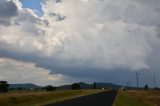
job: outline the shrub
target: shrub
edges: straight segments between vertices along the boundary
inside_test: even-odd
[[[148,90],[149,89],[147,83],[144,88],[146,90]]]
[[[56,90],[56,87],[54,87],[50,85],[49,85],[44,88],[48,91],[52,91]]]
[[[72,85],[72,89],[75,90],[76,90],[81,88],[79,83],[73,83]]]
[[[8,92],[9,85],[7,81],[0,81],[0,92]]]

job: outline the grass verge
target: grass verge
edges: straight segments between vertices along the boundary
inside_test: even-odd
[[[100,90],[67,90],[63,91],[59,91],[45,92],[26,92],[16,93],[12,93],[0,94],[0,106],[38,106],[47,104],[52,103],[54,103],[62,101],[69,99],[78,97],[91,94],[100,92]]]
[[[113,106],[150,106],[148,105],[141,100],[142,99],[138,97],[130,94],[130,92],[124,91],[119,91],[116,98],[115,102],[114,102]]]

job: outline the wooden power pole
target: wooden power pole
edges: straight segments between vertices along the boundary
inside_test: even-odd
[[[154,88],[156,88],[156,77],[154,72]]]
[[[139,89],[139,73],[137,71],[136,73],[137,85],[137,89]]]

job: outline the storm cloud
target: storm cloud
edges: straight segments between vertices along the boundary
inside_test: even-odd
[[[124,77],[136,71],[148,72],[149,73],[155,72],[159,73],[159,66],[160,58],[156,58],[159,53],[160,55],[160,33],[159,31],[160,23],[159,19],[160,15],[160,0],[136,0],[132,1],[128,0],[44,0],[42,3],[43,16],[36,15],[32,9],[22,8],[22,4],[17,0],[10,1],[2,0],[0,3],[0,56],[17,60],[34,63],[36,67],[38,67],[50,70],[50,74],[60,74],[75,78],[88,78],[99,80],[112,80],[117,78],[117,82],[121,77],[124,82],[123,76],[114,75],[117,73],[128,73]],[[9,27],[5,27],[1,20],[15,24],[4,24]],[[111,75],[112,72],[113,77],[106,78],[107,75]],[[9,13],[11,8],[13,13]]]
[[[18,10],[16,5],[14,5],[16,4],[11,1],[1,0],[0,3],[0,24],[5,25],[6,25],[6,26],[11,24],[11,18],[17,15],[18,14]]]

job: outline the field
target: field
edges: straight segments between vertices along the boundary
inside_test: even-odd
[[[0,106],[38,106],[46,104],[53,103],[66,100],[67,99],[69,99],[82,96],[91,94],[96,93],[101,91],[99,90],[67,90],[63,91],[54,91],[48,92],[44,91],[40,91],[34,92],[36,91],[30,91],[12,92],[0,94]]]
[[[134,90],[130,90],[128,91],[119,91],[119,92],[114,103],[114,106],[160,106],[160,91],[154,91],[150,90],[148,91],[140,90],[138,91]]]
[[[41,90],[40,91],[36,90],[37,91],[14,91],[7,93],[1,93],[0,96],[0,106],[38,106],[47,104],[54,103],[62,101],[69,99],[78,97],[91,94],[100,92],[102,90],[71,90],[57,91],[53,91],[49,92]],[[160,91],[146,90],[148,91],[142,90],[124,90],[126,91],[120,90],[117,95],[114,103],[113,106],[160,106]]]

